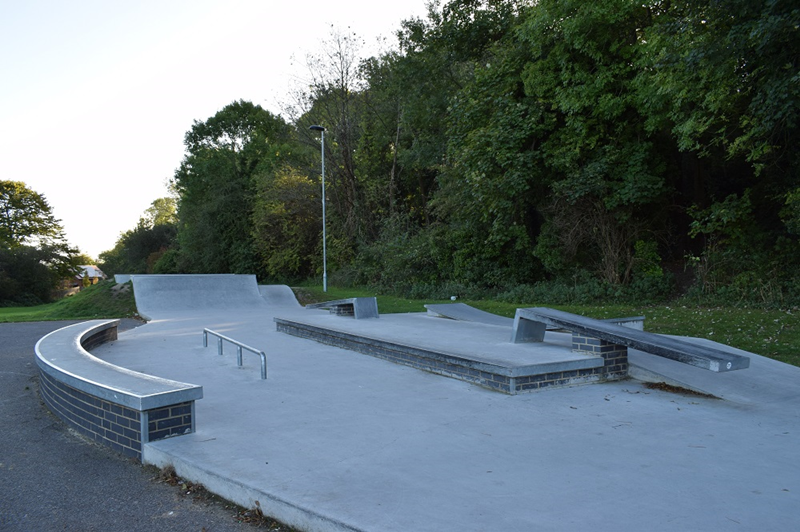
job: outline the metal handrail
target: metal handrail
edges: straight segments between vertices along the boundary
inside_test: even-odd
[[[221,334],[206,328],[203,329],[203,346],[208,347],[208,335],[210,334],[218,338],[218,354],[223,356],[223,340],[227,341],[237,346],[237,363],[239,367],[242,367],[242,351],[247,350],[259,356],[261,360],[261,379],[267,379],[267,373],[266,356],[265,352],[254,348],[225,336]]]

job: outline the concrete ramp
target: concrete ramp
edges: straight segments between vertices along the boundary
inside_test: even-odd
[[[218,310],[267,309],[268,305],[260,294],[255,275],[221,274],[177,274],[175,275],[133,275],[132,279],[136,304],[140,315],[149,320],[170,316],[177,312],[192,312]]]
[[[512,327],[514,322],[513,319],[486,312],[466,304],[462,303],[452,303],[448,304],[428,304],[424,305],[427,310],[429,315],[463,321],[467,321],[507,327]]]
[[[302,308],[297,300],[295,295],[291,288],[285,285],[259,285],[258,289],[263,299],[272,307],[291,307]]]

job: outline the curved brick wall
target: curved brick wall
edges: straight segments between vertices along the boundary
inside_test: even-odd
[[[117,338],[118,320],[108,321],[99,320],[66,327],[42,338],[36,346],[37,362],[40,369],[40,389],[43,400],[51,411],[78,432],[125,455],[141,460],[143,443],[194,431],[194,400],[203,397],[201,387],[139,374],[98,360],[88,353],[88,349]],[[136,390],[137,379],[141,380],[140,390]]]

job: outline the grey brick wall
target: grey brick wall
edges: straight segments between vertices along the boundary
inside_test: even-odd
[[[618,345],[610,342],[573,333],[572,338],[572,346],[574,350],[582,351],[603,357],[605,361],[603,368],[606,380],[616,380],[627,378],[628,374],[628,350],[626,346]]]
[[[193,401],[175,405],[171,405],[145,411],[139,411],[98,398],[58,381],[44,372],[40,372],[40,384],[41,396],[50,410],[75,430],[96,442],[110,447],[120,453],[141,460],[142,444],[147,442],[192,432]],[[144,439],[142,435],[143,421],[146,426]]]
[[[385,342],[373,341],[353,335],[339,335],[325,329],[276,319],[277,331],[343,348],[419,369],[469,382],[507,394],[514,394],[534,391],[550,387],[567,386],[627,378],[627,348],[600,340],[573,335],[573,348],[593,355],[602,356],[605,364],[601,367],[513,377],[503,373],[500,368],[497,373],[471,367],[470,362],[436,353],[424,352]]]
[[[96,442],[110,447],[124,455],[141,459],[142,440],[141,435],[141,413],[135,410],[111,403],[80,391],[56,380],[44,372],[40,372],[40,387],[42,398],[52,412],[80,433]]]
[[[153,441],[163,439],[172,436],[186,434],[192,432],[193,402],[188,402],[180,404],[167,406],[157,409],[147,411],[148,421],[148,441]]]

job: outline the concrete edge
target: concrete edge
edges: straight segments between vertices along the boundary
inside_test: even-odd
[[[216,472],[193,461],[186,460],[148,443],[142,446],[142,463],[162,468],[172,466],[180,477],[202,485],[211,492],[242,507],[250,509],[258,507],[264,514],[293,527],[310,532],[365,532],[333,518],[322,515],[308,508],[294,504],[278,496],[257,489],[227,477],[222,473]]]
[[[35,345],[35,355],[38,368],[55,379],[91,396],[141,411],[157,408],[168,405],[201,399],[203,395],[202,386],[174,381],[134,371],[111,364],[95,357],[81,346],[82,342],[89,337],[111,328],[116,328],[120,322],[116,320],[96,320],[69,325],[45,335]],[[111,383],[99,382],[88,377],[69,370],[52,360],[45,352],[48,343],[57,337],[64,335],[71,336],[68,343],[62,339],[56,347],[63,349],[69,349],[72,353],[60,353],[64,359],[72,355],[106,370],[116,372],[127,377],[142,379],[150,384],[155,383],[161,384],[165,389],[156,392],[139,394],[122,389]],[[72,329],[77,331],[71,335]]]

